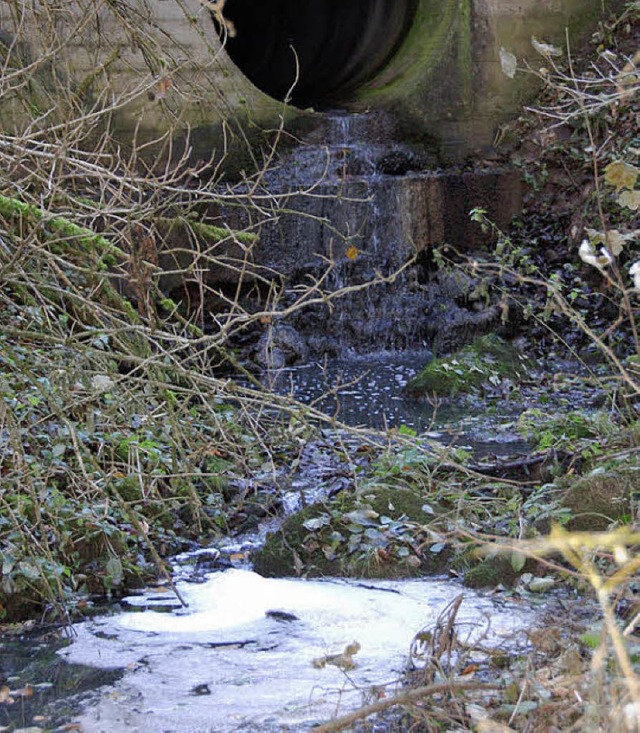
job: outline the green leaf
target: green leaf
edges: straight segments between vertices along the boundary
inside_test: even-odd
[[[21,560],[18,564],[16,569],[17,573],[30,580],[35,580],[39,578],[41,574],[39,568],[33,563],[26,560]]]
[[[312,531],[316,531],[330,524],[330,517],[326,514],[319,515],[320,516],[306,520],[303,525],[307,530]]]
[[[54,458],[58,458],[64,455],[66,451],[66,444],[62,443],[58,443],[53,446],[52,450],[52,454]]]

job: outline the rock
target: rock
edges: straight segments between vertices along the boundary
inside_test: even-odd
[[[435,359],[425,366],[423,370],[406,385],[406,393],[415,396],[427,396],[435,394],[442,397],[452,397],[461,393],[467,393],[480,388],[485,384],[497,389],[502,381],[518,382],[529,372],[529,366],[526,359],[519,351],[497,336],[489,335],[478,339],[450,357]]]
[[[283,367],[305,362],[308,357],[308,346],[297,330],[288,324],[276,323],[268,328],[266,332],[262,335],[258,342],[254,359],[257,364],[266,369],[279,369]]]
[[[632,495],[640,484],[640,466],[632,465],[619,467],[605,471],[598,469],[572,483],[565,491],[561,498],[561,504],[571,510],[573,515],[567,524],[567,529],[574,531],[602,531],[607,529],[612,522],[630,519]]]
[[[508,557],[501,555],[496,555],[498,556],[486,558],[473,567],[466,571],[464,578],[464,583],[467,587],[474,588],[494,587],[501,584],[508,587],[513,585],[519,576],[519,573],[514,570]]]
[[[447,548],[437,554],[426,550],[417,556],[413,545],[402,540],[403,535],[409,537],[417,524],[424,526],[435,519],[439,513],[436,508],[435,517],[424,510],[424,499],[416,492],[407,489],[383,487],[372,489],[363,496],[349,495],[343,492],[324,503],[317,503],[286,519],[279,531],[268,536],[265,543],[252,557],[255,571],[266,577],[279,577],[303,574],[308,577],[331,575],[337,576],[393,578],[418,576],[423,574],[443,572],[448,566],[452,552]],[[405,531],[404,522],[408,523]]]
[[[414,155],[406,151],[396,149],[388,152],[379,159],[376,164],[376,171],[381,174],[399,176],[404,175],[411,171],[417,170],[420,166]]]

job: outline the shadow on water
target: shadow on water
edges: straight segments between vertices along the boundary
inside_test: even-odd
[[[34,726],[46,726],[46,730],[54,730],[66,724],[77,712],[90,694],[103,685],[112,685],[123,676],[123,670],[104,669],[66,662],[57,653],[71,642],[56,633],[34,636],[23,635],[0,637],[0,730],[12,730]]]

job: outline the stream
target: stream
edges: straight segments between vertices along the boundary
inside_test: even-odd
[[[490,454],[503,455],[525,452],[530,445],[515,429],[514,420],[523,408],[518,400],[503,400],[500,410],[490,415],[483,400],[462,406],[452,402],[437,404],[407,396],[403,388],[432,357],[428,352],[386,352],[357,359],[310,360],[307,364],[265,372],[262,382],[273,392],[292,396],[304,404],[311,405],[347,425],[382,430],[408,428],[425,437],[468,450],[478,457]]]
[[[403,580],[269,579],[258,576],[246,562],[246,545],[239,538],[237,547],[206,548],[174,559],[172,563],[182,604],[169,587],[149,588],[112,605],[104,614],[73,626],[67,643],[44,641],[1,642],[0,684],[32,691],[13,705],[0,705],[0,724],[36,731],[42,725],[62,731],[70,720],[85,733],[265,733],[309,731],[313,726],[398,689],[407,669],[412,639],[422,629],[433,625],[444,608],[463,593],[457,632],[466,641],[524,649],[524,630],[538,618],[535,611],[513,599],[474,592],[447,577]],[[422,348],[434,334],[433,322],[474,324],[477,314],[454,305],[464,299],[451,283],[429,284],[425,257],[413,269],[386,284],[346,299],[339,309],[302,315],[294,325],[312,356],[303,364],[264,373],[269,388],[318,408],[348,424],[384,430],[405,427],[431,438],[469,449],[477,455],[507,455],[527,449],[513,427],[515,409],[504,403],[501,413],[488,418],[481,410],[440,407],[406,398],[402,389],[429,356],[394,352],[395,348]],[[367,280],[378,270],[388,275],[428,245],[467,230],[467,213],[477,190],[488,196],[503,179],[493,171],[455,177],[431,172],[432,162],[396,142],[389,151],[366,140],[379,131],[367,115],[348,117],[342,114],[331,117],[331,143],[300,151],[291,164],[306,183],[312,158],[327,178],[321,197],[301,199],[300,207],[308,206],[317,241],[283,217],[278,229],[261,235],[266,252],[285,258],[273,267],[293,278],[318,277],[324,267],[319,241],[333,258],[334,241],[324,234],[324,221],[357,233],[358,258],[336,253],[335,287]],[[283,505],[293,511],[305,488],[311,494],[323,485],[311,467]],[[359,651],[346,669],[331,663],[331,655],[340,655],[348,644]],[[345,359],[343,355],[374,348],[391,350],[379,358]],[[452,200],[459,202],[454,223],[443,209]],[[214,564],[221,550],[234,560],[221,569]],[[249,543],[262,540],[270,526],[266,521]],[[201,567],[204,555],[215,559],[204,573]],[[327,361],[312,355],[329,353]],[[283,251],[281,236],[291,249]],[[265,254],[263,265],[273,266]]]
[[[184,610],[166,590],[152,590],[127,600],[132,610],[77,625],[74,642],[59,653],[68,662],[107,670],[124,669],[123,676],[106,690],[99,691],[77,719],[86,733],[172,731],[177,733],[302,731],[375,698],[381,688],[392,694],[407,666],[409,646],[415,633],[436,619],[438,613],[460,593],[460,586],[447,580],[374,581],[265,579],[244,568],[210,574],[202,584],[179,582],[179,590],[190,606]],[[531,623],[533,615],[512,601],[492,599],[466,590],[458,619],[461,637],[498,645]],[[352,641],[361,645],[352,670],[318,662],[327,655],[339,653]]]
[[[463,587],[459,580],[446,576],[393,580],[263,578],[252,570],[249,558],[282,519],[271,516],[251,530],[173,558],[171,564],[178,594],[166,585],[151,587],[111,604],[100,615],[73,626],[66,642],[55,634],[30,640],[28,636],[0,638],[0,684],[16,690],[29,688],[29,696],[11,705],[0,705],[0,725],[34,733],[43,725],[60,732],[70,723],[86,733],[300,733],[379,698],[400,692],[411,662],[411,642],[421,630],[432,628],[442,611],[462,594],[463,598],[457,620],[457,638],[518,656],[529,651],[526,631],[538,623],[556,595],[482,593]],[[417,367],[415,355],[383,355],[365,360],[327,360],[265,373],[262,379],[273,390],[321,408],[347,424],[386,429],[395,426],[409,426],[426,438],[469,449],[475,457],[521,454],[528,446],[514,429],[514,418],[523,407],[519,401],[505,402],[488,415],[486,402],[479,401],[477,410],[452,404],[439,407],[406,398],[402,389]],[[281,514],[288,515],[332,493],[342,481],[330,447],[337,434],[325,426],[316,441],[308,442],[287,482],[277,486]],[[317,663],[357,642],[353,669]],[[580,404],[580,393],[555,393],[559,410],[564,403]],[[478,657],[480,679],[489,674],[485,654]],[[383,721],[370,729],[376,733],[387,730]],[[339,385],[337,395],[326,394]]]
[[[12,689],[29,684],[37,692],[24,708],[0,706],[7,724],[29,726],[43,714],[49,725],[77,723],[85,733],[142,733],[164,731],[178,733],[301,732],[377,698],[383,688],[386,696],[401,688],[412,639],[423,628],[432,626],[443,609],[462,593],[464,597],[458,617],[460,638],[520,651],[527,645],[523,631],[535,622],[539,612],[515,597],[484,594],[464,588],[449,576],[408,580],[266,579],[253,572],[247,557],[277,525],[277,519],[264,520],[256,531],[173,558],[172,565],[177,588],[186,608],[168,586],[153,587],[111,605],[105,614],[74,625],[68,643],[23,645],[24,659],[5,641],[0,658],[0,673]],[[515,452],[517,436],[505,428],[503,438],[483,420],[450,407],[435,415],[432,407],[403,398],[402,387],[415,371],[414,360],[387,357],[379,360],[315,363],[266,375],[275,391],[293,393],[299,399],[337,412],[346,423],[372,426],[407,425],[421,431],[430,426],[429,438],[472,446],[476,451]],[[329,492],[336,475],[319,444],[307,446],[300,467],[281,497],[285,515]],[[333,665],[314,666],[314,660],[339,653],[353,641],[360,645],[353,669],[345,670]],[[333,405],[322,397],[328,385],[346,385]]]

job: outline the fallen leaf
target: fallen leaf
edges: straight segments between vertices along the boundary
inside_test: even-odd
[[[466,676],[474,674],[478,669],[478,665],[474,664],[468,664],[460,673],[462,676]]]
[[[351,260],[355,260],[358,256],[360,252],[355,246],[351,245],[346,251],[345,254],[347,258]]]
[[[633,189],[640,173],[640,169],[623,161],[614,161],[606,166],[604,173],[605,181],[609,184],[613,186],[619,191],[624,188],[629,189]]]
[[[243,561],[247,559],[248,553],[246,552],[234,552],[236,553],[231,553],[229,556],[229,560],[233,562],[236,562]]]
[[[558,57],[563,55],[562,49],[547,43],[538,40],[532,36],[531,43],[534,48],[537,52],[543,56],[548,57]]]
[[[640,207],[640,191],[636,190],[626,190],[619,195],[618,200],[619,204],[628,208],[633,211],[637,211]]]
[[[515,76],[517,68],[517,59],[514,54],[501,47],[499,53],[501,67],[503,72],[508,78],[513,79]]]
[[[619,256],[623,249],[627,237],[619,232],[618,230],[613,229],[608,231],[607,230],[606,239],[607,248],[613,256]]]

